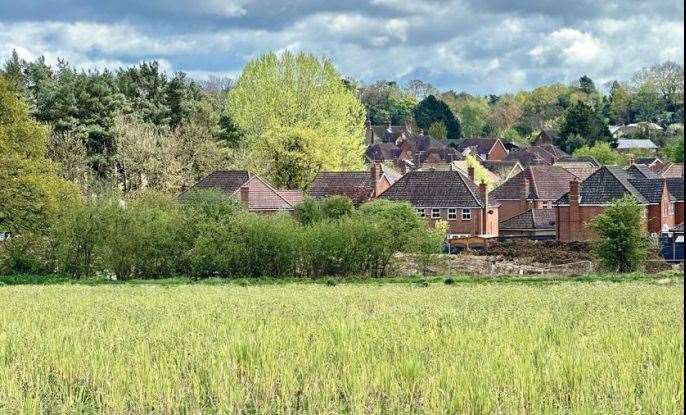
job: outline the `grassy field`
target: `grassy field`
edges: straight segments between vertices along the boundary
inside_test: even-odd
[[[666,414],[683,413],[684,396],[683,279],[663,285],[648,280],[617,283],[607,281],[504,284],[349,284],[213,285],[205,284],[33,285],[0,287],[0,413],[416,413],[653,413]]]

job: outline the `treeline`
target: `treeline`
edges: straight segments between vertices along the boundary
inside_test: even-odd
[[[476,96],[452,90],[440,91],[430,84],[419,80],[414,80],[402,85],[392,81],[381,81],[368,85],[359,86],[361,99],[373,124],[382,124],[388,119],[395,125],[409,124],[427,130],[434,121],[446,116],[446,109],[433,104],[435,114],[428,121],[420,109],[426,99],[433,96],[446,105],[459,124],[459,135],[463,137],[495,136],[511,141],[525,141],[544,127],[560,131],[565,138],[578,133],[584,140],[607,135],[603,128],[609,125],[621,125],[640,122],[653,122],[665,127],[675,123],[683,123],[684,114],[683,91],[683,65],[668,61],[635,72],[631,80],[609,82],[605,87],[608,93],[603,93],[588,76],[581,76],[577,82],[569,85],[559,84],[545,85],[532,90],[502,95]],[[581,127],[582,121],[599,124],[586,131]]]
[[[57,274],[78,277],[98,275],[120,280],[168,277],[176,275],[189,275],[199,278],[211,277],[372,276],[383,276],[387,271],[390,260],[396,252],[416,253],[420,264],[428,265],[432,253],[440,252],[445,229],[428,230],[409,205],[381,200],[368,203],[357,209],[348,198],[334,197],[320,201],[308,200],[298,207],[296,214],[258,215],[245,211],[235,199],[214,191],[198,191],[192,193],[181,203],[168,195],[152,192],[63,200],[52,221],[39,231],[22,233],[0,244],[0,274]]]

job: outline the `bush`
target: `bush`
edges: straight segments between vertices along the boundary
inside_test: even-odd
[[[635,271],[641,267],[647,258],[649,244],[643,221],[642,214],[644,207],[639,204],[633,196],[626,196],[615,201],[591,221],[590,226],[598,235],[598,240],[594,243],[593,252],[603,265],[608,269],[623,273]]]
[[[13,237],[0,243],[0,274],[12,275],[21,274],[47,274],[55,271],[54,267],[49,258],[49,248],[46,238],[32,234],[27,233],[22,235]]]
[[[355,207],[353,203],[347,196],[335,195],[319,200],[308,198],[299,203],[295,208],[294,216],[301,224],[308,225],[324,220],[335,220],[352,215],[355,211]]]

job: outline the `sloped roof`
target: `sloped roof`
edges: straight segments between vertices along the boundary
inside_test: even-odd
[[[461,172],[465,176],[469,177],[468,166],[466,160],[459,160],[452,163],[453,169]],[[500,179],[496,174],[491,171],[487,169],[484,174],[487,176],[491,183],[497,183]],[[485,161],[478,161],[484,166]]]
[[[657,147],[651,140],[647,139],[617,139],[617,150],[626,149],[657,149]]]
[[[315,198],[321,198],[334,195],[340,195],[348,197],[356,204],[360,204],[369,200],[373,197],[374,189],[374,184],[370,172],[364,171],[359,172],[322,172],[318,173],[309,188],[308,193]]]
[[[530,150],[534,147],[530,147],[519,151],[509,153],[505,160],[515,160],[520,162],[524,166],[543,164],[552,164],[550,160],[554,155],[546,150],[539,147],[538,150]]]
[[[472,147],[476,149],[477,154],[487,154],[500,139],[494,138],[466,138],[458,145],[458,149],[462,151],[470,147]]]
[[[561,156],[554,164],[575,164],[575,163],[587,165],[591,165],[596,167],[600,167],[602,165],[594,157],[590,156]]]
[[[594,173],[584,180],[580,185],[580,204],[589,205],[605,205],[627,194],[631,194],[642,204],[648,204],[646,198],[630,182],[630,178],[626,171],[620,167],[612,166],[605,166],[600,168]],[[565,205],[569,204],[569,193],[567,192],[555,203]]]
[[[543,144],[535,147],[540,147],[552,154],[556,157],[558,158],[565,157],[569,157],[571,156],[558,147],[552,144]]]
[[[643,164],[649,166],[654,163],[658,162],[663,164],[662,160],[657,157],[642,157],[640,158],[636,158],[635,160],[635,164]]]
[[[665,184],[665,180],[661,178],[639,178],[637,179],[629,179],[630,182],[649,203],[654,204],[659,203],[661,200],[663,191]]]
[[[367,159],[373,162],[375,161],[379,161],[396,160],[400,155],[400,148],[394,143],[376,143],[368,146],[366,151],[366,155]]]
[[[378,141],[387,142],[393,142],[402,136],[410,134],[410,130],[405,126],[372,125],[367,127],[366,134],[368,140],[372,140],[371,144]]]
[[[230,171],[220,170],[210,173],[209,175],[202,179],[184,193],[185,194],[192,190],[209,189],[216,189],[231,194],[237,190],[250,179],[250,174],[244,170],[234,170]]]
[[[676,201],[684,201],[684,181],[683,177],[679,178],[665,178],[668,190],[672,197]]]
[[[502,230],[530,230],[555,229],[555,209],[530,209],[504,221],[500,222],[499,227]]]
[[[633,164],[627,168],[627,172],[631,178],[658,178],[659,176],[654,172],[646,165],[642,164]]]
[[[599,169],[599,167],[586,165],[587,166],[581,165],[570,165],[563,163],[561,164],[555,163],[554,166],[558,166],[563,168],[568,171],[575,176],[581,181],[585,180],[588,177]]]
[[[390,200],[405,201],[416,207],[445,207],[468,208],[478,208],[483,207],[483,202],[480,197],[478,186],[465,175],[457,171],[415,171],[407,173],[378,197]],[[489,206],[497,206],[498,202],[489,198]]]
[[[659,176],[665,178],[676,178],[684,176],[683,163],[668,163],[658,172]]]
[[[514,169],[518,167],[523,170],[523,168],[520,163],[516,160],[503,160],[499,161],[491,160],[487,160],[480,163],[488,170],[498,176],[500,180],[505,180],[509,178],[512,173]]]
[[[569,186],[570,182],[577,177],[564,168],[558,166],[540,165],[534,165],[528,167],[523,171],[506,181],[494,190],[493,189],[492,196],[500,200],[520,200],[525,178],[529,180],[529,194],[527,199],[532,200],[557,200],[565,193],[569,191]]]

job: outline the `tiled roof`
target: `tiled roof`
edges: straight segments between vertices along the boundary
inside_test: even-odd
[[[491,150],[498,140],[497,138],[466,138],[458,145],[458,149],[462,151],[470,147],[475,147],[477,154],[487,154]]]
[[[637,179],[629,179],[629,181],[649,203],[654,204],[660,203],[662,197],[662,193],[665,185],[665,180],[660,178],[639,178]]]
[[[532,150],[535,147],[530,147],[519,151],[509,153],[505,160],[515,160],[520,162],[524,166],[543,164],[552,164],[551,158],[552,160],[555,156],[546,150],[538,147]]]
[[[400,155],[400,148],[396,144],[392,143],[376,143],[368,146],[366,152],[366,156],[369,161],[381,161],[396,160]]]
[[[458,170],[460,172],[464,175],[468,177],[469,171],[468,166],[466,160],[460,160],[458,161],[454,161],[452,164],[454,170]],[[496,183],[500,181],[500,177],[488,169],[484,172],[488,179],[492,183]],[[478,161],[484,166],[485,161]]]
[[[333,195],[341,195],[349,197],[355,204],[360,204],[369,200],[373,197],[374,189],[374,184],[370,172],[362,171],[364,172],[322,172],[318,173],[309,188],[308,193],[316,198],[321,198]]]
[[[548,229],[555,229],[555,209],[530,209],[499,223],[499,228],[502,230],[525,230]]]
[[[617,150],[626,149],[657,149],[657,147],[651,140],[647,139],[617,139]]]
[[[508,179],[513,170],[519,165],[519,168],[521,168],[521,164],[516,160],[512,160],[492,161],[487,160],[480,163],[487,169],[495,174],[502,180]]]
[[[410,133],[409,129],[405,126],[397,126],[375,125],[367,127],[366,134],[368,142],[372,144],[378,141],[385,142],[394,142],[399,138],[404,135],[409,135]]]
[[[565,157],[569,157],[571,156],[558,147],[552,144],[543,144],[535,147],[540,147],[552,154],[556,157],[558,158]]]
[[[576,178],[573,174],[560,166],[534,165],[528,167],[523,171],[505,182],[492,191],[492,195],[499,200],[520,200],[525,178],[529,180],[529,194],[527,199],[532,200],[557,200],[565,193],[569,191],[569,182]]]
[[[684,178],[665,178],[668,190],[672,197],[676,201],[684,201]]]
[[[627,172],[631,178],[658,178],[659,176],[650,169],[647,165],[641,164],[633,164],[627,168]]]
[[[558,166],[563,168],[568,171],[575,176],[581,181],[585,180],[588,177],[599,169],[599,167],[591,166],[585,166],[581,165],[577,166],[571,165],[571,166],[564,163],[561,164],[555,163],[554,166]]]
[[[378,197],[390,200],[405,201],[416,207],[441,207],[474,208],[483,207],[483,202],[480,197],[478,186],[463,174],[457,171],[415,171],[407,173]],[[498,202],[489,197],[489,206],[497,206]]]
[[[278,194],[282,197],[289,203],[293,206],[303,201],[304,195],[301,190],[278,190]]]
[[[230,194],[234,193],[237,190],[251,178],[248,171],[241,170],[227,171],[219,170],[212,173],[202,179],[187,191],[185,193],[191,190],[208,189],[215,189],[223,191]]]
[[[670,177],[675,178],[682,177],[684,176],[683,163],[668,163],[658,173],[660,177],[666,178]]]
[[[557,160],[555,164],[562,163],[567,163],[571,164],[576,163],[587,165],[591,165],[596,167],[600,167],[602,165],[594,157],[590,156],[562,156]]]
[[[636,158],[635,161],[636,164],[641,164],[648,165],[648,166],[656,162],[662,163],[662,159],[661,161],[658,157],[646,157],[642,158]]]
[[[627,194],[633,195],[642,204],[647,204],[648,202],[644,196],[630,182],[630,178],[625,170],[619,167],[613,166],[603,166],[583,181],[580,185],[580,204],[591,205],[605,205]],[[556,203],[564,205],[569,204],[569,193],[565,193]]]

